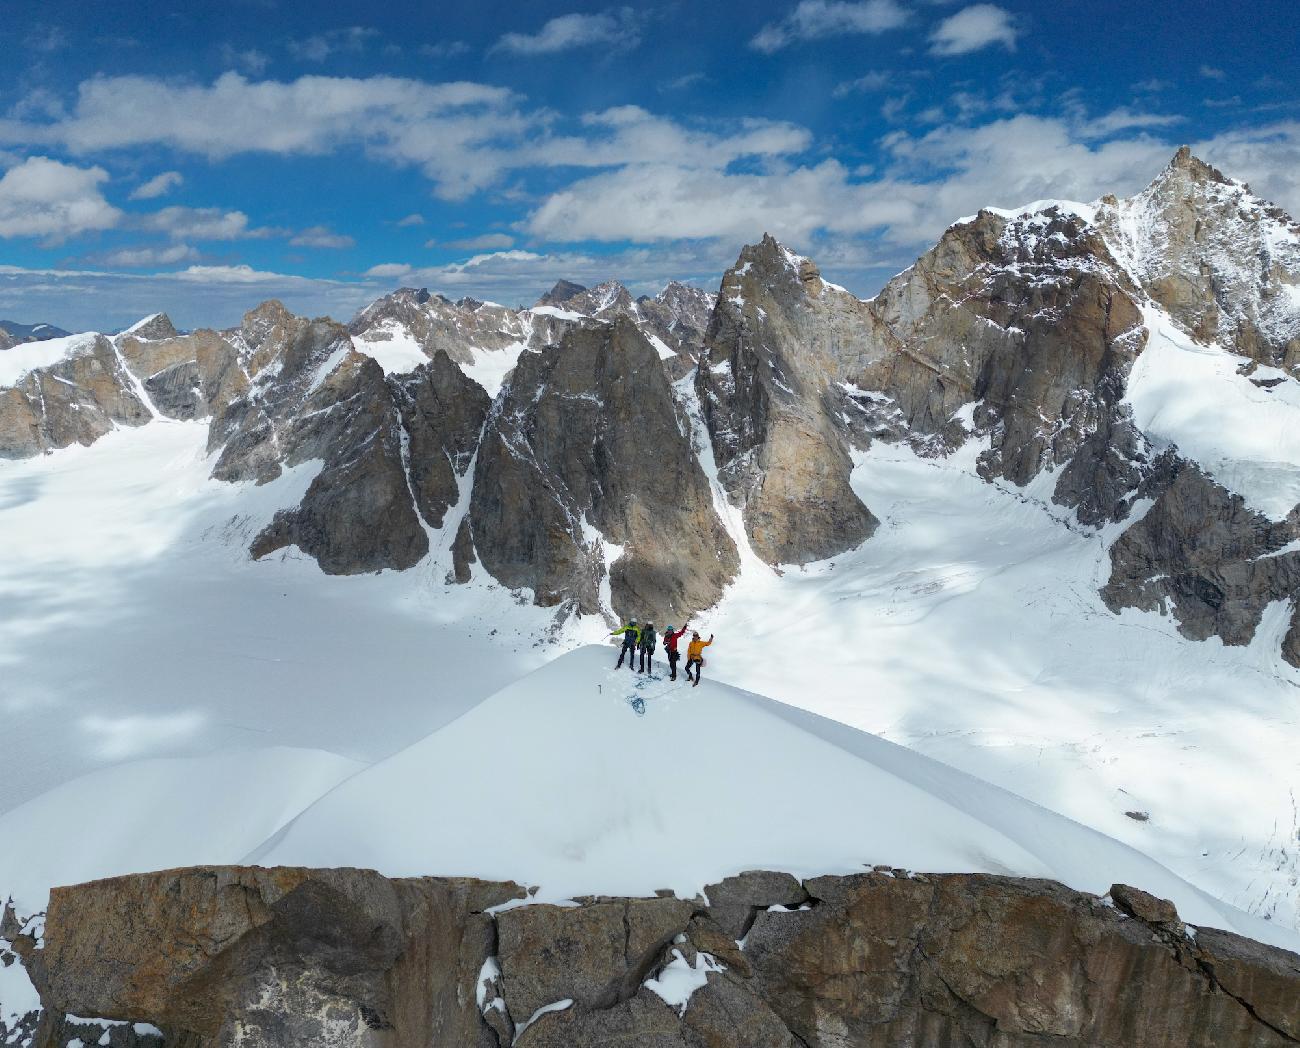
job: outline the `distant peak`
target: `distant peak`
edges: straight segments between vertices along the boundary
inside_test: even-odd
[[[1194,180],[1199,181],[1209,181],[1228,185],[1231,181],[1217,169],[1194,155],[1190,147],[1184,143],[1176,152],[1166,168],[1168,172],[1183,172]]]
[[[557,281],[553,287],[537,301],[536,306],[559,306],[586,292],[588,289],[584,286],[568,280],[561,279]]]
[[[176,337],[178,333],[169,317],[164,313],[155,313],[144,318],[127,328],[123,333],[140,339],[151,340],[158,340]]]

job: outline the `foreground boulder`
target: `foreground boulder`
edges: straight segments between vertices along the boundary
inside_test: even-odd
[[[1185,927],[1171,903],[1119,884],[1103,899],[1048,881],[977,875],[915,875],[893,870],[797,882],[785,875],[754,871],[709,887],[708,898],[585,899],[568,906],[519,904],[525,893],[515,884],[439,878],[389,879],[371,871],[215,867],[128,876],[54,891],[41,948],[26,940],[22,951],[45,1008],[36,1032],[4,1043],[67,1047],[89,1023],[108,1031],[106,1043],[206,1046],[437,1046],[767,1048],[939,1045],[1168,1048],[1289,1045],[1300,1041],[1300,956],[1228,933]]]

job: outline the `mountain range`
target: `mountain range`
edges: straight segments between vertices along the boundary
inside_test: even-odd
[[[979,477],[1023,489],[1046,483],[1069,528],[1118,528],[1102,593],[1108,607],[1172,613],[1187,637],[1248,644],[1269,605],[1293,600],[1300,580],[1296,413],[1300,406],[1300,226],[1183,148],[1143,193],[1086,205],[1047,200],[1014,212],[987,210],[953,225],[930,251],[866,302],[823,279],[816,265],[768,237],[742,251],[715,295],[677,283],[639,300],[613,281],[590,289],[563,280],[528,310],[402,288],[365,308],[348,324],[294,316],[276,301],[257,306],[236,329],[179,335],[165,316],[150,317],[117,336],[73,335],[6,353],[0,386],[0,456],[27,457],[161,418],[207,420],[213,478],[262,484],[307,461],[320,464],[300,504],[284,509],[249,545],[255,558],[295,545],[337,575],[413,567],[441,533],[451,537],[453,584],[481,571],[558,615],[684,619],[717,603],[749,554],[774,567],[825,561],[869,541],[879,517],[852,489],[855,458],[877,442],[904,444],[924,456],[946,456],[975,441]],[[1280,654],[1300,666],[1300,608],[1295,608]],[[1200,395],[1232,413],[1215,426],[1197,415]]]

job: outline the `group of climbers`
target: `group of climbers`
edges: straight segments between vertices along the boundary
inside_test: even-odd
[[[635,672],[638,652],[641,673],[651,673],[653,666],[653,658],[657,645],[654,623],[638,624],[636,620],[629,620],[624,626],[612,632],[611,636],[624,636],[616,669],[621,669],[626,658],[630,671]],[[692,632],[692,638],[688,644],[685,677],[698,687],[704,663],[703,649],[713,643],[713,635],[706,641],[702,640],[698,632]],[[677,677],[677,665],[680,658],[678,643],[690,628],[688,623],[679,630],[670,625],[663,634],[664,646],[670,668],[670,679],[675,681]]]

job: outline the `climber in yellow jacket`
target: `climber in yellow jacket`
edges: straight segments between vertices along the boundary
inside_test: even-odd
[[[699,632],[693,632],[691,640],[688,645],[685,673],[687,679],[693,681],[693,686],[698,686],[702,672],[703,662],[703,649],[713,643],[714,638],[712,633],[708,641],[701,640]],[[696,668],[693,679],[691,673],[692,667]]]

